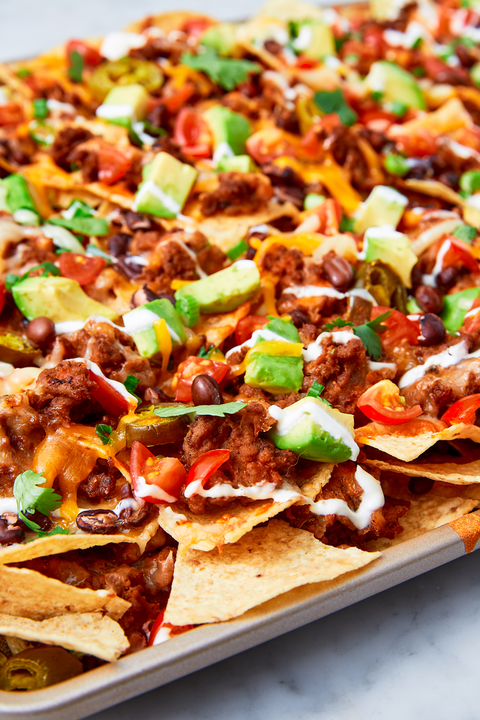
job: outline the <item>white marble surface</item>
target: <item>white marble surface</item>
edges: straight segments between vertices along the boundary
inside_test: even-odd
[[[478,720],[480,668],[477,649],[480,638],[480,553],[474,553],[317,622],[152,692],[92,716],[91,720],[256,720],[443,720]],[[29,57],[68,37],[100,34],[149,13],[175,8],[173,0],[47,0],[0,0],[0,59]],[[229,3],[218,0],[186,0],[176,6],[199,10],[229,19],[244,17],[257,7],[257,0]]]

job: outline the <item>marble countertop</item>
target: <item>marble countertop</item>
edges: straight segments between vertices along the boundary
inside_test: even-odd
[[[457,720],[475,720],[479,717],[478,690],[480,667],[477,656],[477,644],[480,637],[480,553],[474,553],[295,631],[154,691],[92,716],[91,720],[220,720],[345,720],[405,720],[437,720],[453,716]],[[0,0],[0,60],[30,57],[67,38],[101,34],[147,14],[173,9],[173,0],[89,0]],[[243,0],[242,4],[224,3],[219,0],[177,0],[178,5],[228,19],[244,18],[258,7],[258,0]]]

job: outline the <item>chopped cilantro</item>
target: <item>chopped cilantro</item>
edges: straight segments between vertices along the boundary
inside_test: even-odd
[[[110,436],[114,429],[110,426],[105,424],[98,424],[95,428],[97,436],[99,437],[103,445],[111,444],[111,440]]]
[[[84,67],[84,62],[82,57],[77,51],[73,51],[70,55],[70,66],[68,70],[68,75],[71,81],[79,84],[82,80],[82,75]]]
[[[139,378],[138,378],[133,375],[128,375],[123,384],[128,392],[132,395],[138,400],[141,401],[141,398],[137,395],[136,395],[135,391],[137,387],[140,382]]]
[[[333,91],[321,91],[316,93],[314,97],[315,103],[325,114],[336,113],[343,124],[349,126],[354,124],[357,118],[356,114],[346,103],[341,89],[337,89]]]
[[[331,331],[335,328],[352,327],[354,333],[362,342],[367,352],[374,360],[378,360],[381,356],[382,350],[381,342],[376,332],[380,332],[385,328],[381,327],[383,321],[390,317],[392,311],[387,311],[376,318],[361,325],[354,327],[352,323],[339,318],[332,322],[325,325],[323,330]]]
[[[208,358],[211,350],[214,347],[212,343],[207,347],[209,348],[203,347],[198,351],[197,357],[204,358]]]
[[[397,100],[396,100],[391,103],[390,109],[393,114],[398,117],[403,117],[407,111],[408,110],[408,106],[404,103],[401,102]]]
[[[226,90],[231,91],[238,85],[247,79],[249,73],[260,73],[260,66],[251,61],[226,58],[219,57],[212,49],[207,49],[206,51],[196,56],[188,53],[184,53],[181,59],[181,63],[199,71],[206,73],[210,79]]]
[[[453,236],[466,242],[471,244],[477,235],[477,230],[473,226],[467,225],[460,225],[455,228],[453,232]]]
[[[219,405],[179,406],[155,409],[154,412],[158,417],[173,417],[187,415],[191,414],[223,417],[228,414],[233,414],[241,410],[246,407],[246,403],[240,402],[231,402]]]
[[[26,77],[28,77],[32,75],[31,71],[27,69],[19,69],[16,74],[18,78],[22,79]]]
[[[24,513],[28,512],[32,513],[37,511],[44,515],[48,516],[50,511],[56,510],[62,504],[62,498],[52,488],[38,487],[44,484],[46,480],[44,476],[33,471],[29,470],[17,476],[14,483],[13,493],[17,503],[18,515],[21,519],[29,528],[38,532],[41,530],[40,526],[26,517]]]
[[[34,99],[33,103],[34,117],[37,119],[43,119],[47,117],[48,113],[47,100],[43,98]]]
[[[39,538],[47,537],[57,535],[67,535],[71,532],[67,529],[69,528],[64,528],[60,526],[55,526],[52,530],[47,532],[40,530],[38,531],[37,536]]]
[[[341,318],[337,318],[337,319],[330,323],[328,323],[324,326],[324,330],[331,331],[336,327],[340,328],[345,327],[353,327],[353,323],[346,321]]]
[[[383,97],[383,92],[381,91],[373,91],[371,94],[372,99],[376,101],[381,101]]]
[[[354,219],[348,217],[344,215],[343,216],[340,223],[339,229],[343,232],[349,232],[347,231],[353,232],[354,230]]]
[[[63,218],[50,218],[49,223],[66,228],[84,235],[93,236],[108,235],[109,223],[105,218],[99,218],[75,216],[69,219]]]

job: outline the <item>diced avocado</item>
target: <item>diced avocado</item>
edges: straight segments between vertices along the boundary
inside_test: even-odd
[[[470,70],[470,76],[475,85],[480,86],[480,62],[474,65]]]
[[[236,24],[226,22],[210,27],[201,38],[201,44],[206,47],[214,49],[219,55],[228,56],[234,51],[237,44],[236,37]]]
[[[395,230],[393,226],[385,225],[384,226],[368,228],[365,232],[364,240],[365,260],[368,262],[375,260],[380,260],[389,265],[400,278],[405,287],[411,287],[411,272],[418,259],[412,249],[410,240],[408,236]]]
[[[132,124],[145,118],[149,98],[149,94],[143,85],[136,84],[117,86],[110,90],[103,103],[97,108],[96,115],[101,118],[107,120],[112,123],[128,127]]]
[[[251,133],[251,128],[247,119],[226,107],[216,105],[205,112],[203,116],[212,132],[215,151],[220,145],[225,144],[230,148],[234,155],[241,155],[245,154],[245,144]]]
[[[137,308],[123,316],[124,325],[128,333],[132,335],[140,355],[149,358],[161,353],[153,323],[161,317],[165,320],[173,345],[180,346],[186,342],[186,333],[179,316],[169,299],[158,299]]]
[[[134,210],[160,217],[174,218],[180,213],[194,183],[198,173],[192,166],[182,163],[168,153],[162,152],[157,154],[152,162],[144,168],[144,181],[140,185],[135,199]]]
[[[315,193],[310,193],[305,196],[304,202],[304,209],[309,210],[322,204],[326,200],[325,196]]]
[[[408,202],[406,197],[392,188],[380,185],[374,188],[367,199],[360,207],[355,214],[354,227],[354,232],[359,233],[363,233],[369,228],[375,226],[389,225],[395,228],[398,224]]]
[[[378,92],[382,93],[382,102],[387,103],[399,102],[409,107],[421,109],[426,109],[425,99],[421,90],[416,81],[415,77],[399,66],[392,62],[388,61],[378,61],[373,63],[367,76],[364,82],[371,92]]]
[[[0,362],[6,363],[10,363],[16,367],[21,367],[32,366],[37,359],[41,356],[40,350],[32,345],[28,339],[12,332],[0,331]]]
[[[31,320],[37,317],[48,317],[55,323],[77,320],[85,320],[92,315],[99,315],[112,320],[118,317],[118,312],[90,298],[76,281],[68,278],[56,276],[46,276],[28,278],[16,284],[12,289],[13,298],[17,306],[27,319]]]
[[[222,172],[229,172],[233,171],[242,172],[254,172],[258,169],[254,162],[249,155],[240,155],[236,156],[225,156],[221,157],[216,168]]]
[[[335,41],[331,29],[323,22],[319,20],[307,21],[299,23],[298,34],[292,44],[294,49],[311,58],[320,59],[327,56],[336,56]]]
[[[303,357],[275,356],[263,353],[258,353],[252,352],[249,357],[246,368],[245,377],[245,382],[253,387],[262,389],[273,394],[281,394],[299,390],[303,381]]]
[[[466,290],[451,294],[445,295],[443,301],[443,310],[441,314],[441,318],[445,327],[449,333],[454,333],[458,331],[463,324],[466,313],[472,308],[473,301],[480,295],[480,287],[474,287]]]
[[[177,300],[186,295],[190,295],[198,301],[201,312],[206,313],[228,312],[235,309],[244,302],[250,299],[258,290],[260,286],[260,275],[256,264],[250,260],[240,260],[227,268],[195,282],[189,284],[176,291],[175,296]]]
[[[282,337],[291,342],[297,343],[300,342],[299,334],[297,329],[290,318],[286,319],[274,317],[263,327],[266,329]]]
[[[8,209],[12,214],[19,210],[29,210],[38,215],[36,208],[24,177],[18,174],[12,174],[0,181],[2,187],[6,189],[6,201]]]
[[[353,415],[348,415],[331,408],[325,403],[318,399],[311,397],[307,397],[282,410],[274,405],[270,409],[270,414],[277,420],[277,424],[270,432],[270,436],[277,447],[281,449],[289,449],[304,458],[320,462],[343,462],[350,459],[355,460],[358,455],[358,447],[353,440],[354,430],[354,424]]]

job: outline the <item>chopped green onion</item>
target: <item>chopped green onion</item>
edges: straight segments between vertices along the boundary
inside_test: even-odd
[[[199,321],[200,314],[199,311],[199,303],[195,297],[188,295],[183,295],[176,300],[175,309],[179,314],[184,324],[188,327],[194,327]]]
[[[462,191],[470,195],[480,190],[480,171],[475,170],[471,170],[462,174],[459,181],[459,185]]]
[[[321,394],[325,388],[325,386],[317,382],[313,382],[313,383],[308,392],[307,393],[307,397],[310,397],[319,398]]]
[[[43,98],[33,100],[34,117],[37,119],[43,119],[47,117],[48,113],[47,100]]]
[[[391,103],[390,110],[392,113],[398,117],[400,117],[404,116],[408,109],[407,105],[397,100],[396,100]]]
[[[247,251],[249,247],[246,241],[243,239],[231,248],[226,253],[230,260],[234,261],[238,259],[243,253]]]
[[[27,69],[19,69],[16,74],[18,78],[23,79],[23,78],[31,76],[31,71]]]
[[[77,51],[73,51],[70,55],[70,66],[68,70],[68,75],[71,81],[79,84],[82,80],[82,75],[84,67],[84,62],[82,57]]]
[[[87,255],[101,257],[107,261],[107,264],[111,264],[112,260],[110,256],[102,250],[93,244],[89,244],[86,248]]]
[[[406,159],[402,155],[390,154],[385,158],[384,163],[386,170],[392,174],[397,175],[402,177],[408,173],[409,169]]]
[[[383,97],[383,92],[381,91],[373,91],[371,94],[372,99],[376,101],[381,101]]]
[[[56,246],[76,253],[85,254],[85,249],[78,239],[67,229],[48,222],[42,228],[44,235],[52,240]]]
[[[355,222],[353,218],[350,218],[344,215],[340,223],[339,229],[343,232],[349,232],[347,231],[353,232],[354,230],[354,226]]]
[[[52,218],[48,221],[54,225],[69,229],[84,235],[102,236],[108,234],[109,224],[105,218],[83,217],[75,217],[75,216],[70,219],[62,218]]]

